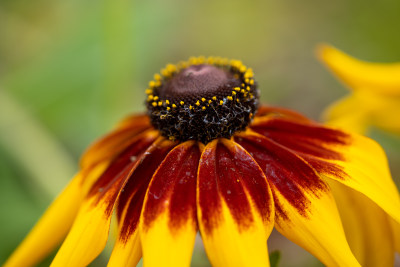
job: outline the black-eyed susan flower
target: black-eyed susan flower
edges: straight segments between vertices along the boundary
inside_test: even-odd
[[[326,115],[327,124],[333,126],[364,134],[373,126],[399,134],[400,130],[400,76],[400,63],[389,64],[364,62],[356,59],[328,45],[321,45],[318,50],[318,54],[323,63],[347,85],[352,91],[350,95],[334,104],[327,110]],[[342,219],[343,226],[350,246],[354,254],[362,266],[392,266],[395,252],[400,253],[400,225],[394,221],[387,213],[369,199],[355,190],[350,190],[333,184],[331,187],[336,196],[336,200]],[[355,208],[359,212],[354,212]]]
[[[144,266],[189,266],[196,235],[199,231],[212,266],[269,266],[267,240],[274,227],[285,236],[310,252],[328,266],[360,266],[348,245],[331,189],[331,184],[337,184],[361,193],[378,206],[396,222],[400,222],[400,202],[398,193],[391,179],[383,151],[375,142],[367,138],[322,126],[292,111],[279,108],[259,106],[258,99],[259,94],[252,70],[236,60],[199,57],[174,65],[169,65],[153,78],[146,92],[147,114],[131,116],[121,122],[114,131],[90,147],[81,159],[81,170],[51,206],[29,235],[7,262],[6,266],[29,266],[38,262],[63,240],[51,266],[87,266],[103,249],[107,241],[112,213],[117,214],[118,234],[109,262],[109,266],[133,266],[143,257]]]
[[[333,47],[328,45],[321,45],[318,50],[318,54],[321,61],[352,91],[349,95],[333,104],[326,112],[326,118],[328,123],[336,126],[342,126],[346,129],[361,133],[367,132],[371,126],[377,127],[400,135],[400,63],[375,63],[365,62],[352,57]]]

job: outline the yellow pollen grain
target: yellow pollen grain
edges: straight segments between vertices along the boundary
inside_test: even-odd
[[[170,102],[171,101],[167,100],[165,101],[168,106],[170,103]]]
[[[204,102],[207,100],[205,98],[201,98],[201,101]]]
[[[232,91],[232,94],[233,96],[237,94],[236,93],[235,91]]]
[[[159,80],[158,79],[155,83],[155,87],[159,87],[161,85],[161,81]]]
[[[195,105],[199,106],[200,104],[200,102],[198,100],[195,104]]]
[[[253,117],[253,113],[250,113],[249,116],[249,118],[252,118]]]
[[[155,81],[150,81],[149,83],[149,87],[152,88],[156,87],[155,86]]]
[[[184,105],[184,101],[180,101],[180,105]]]
[[[248,69],[244,66],[241,66],[239,70],[239,71],[243,73],[247,71],[245,70]]]
[[[250,85],[254,85],[254,80],[250,80],[249,84],[250,82]]]
[[[216,98],[218,97],[214,96],[213,95],[212,100],[216,101],[218,99]]]
[[[163,69],[162,68],[161,73],[164,77],[168,77],[169,75],[169,73],[167,69]]]
[[[207,108],[204,106],[203,105],[202,110],[205,110]]]
[[[241,93],[245,94],[243,93],[245,93],[247,92],[243,89],[242,88]]]
[[[233,100],[232,96],[227,96],[227,99],[231,101]]]
[[[246,89],[248,91],[252,90],[251,89],[250,86],[247,86]]]
[[[147,99],[148,101],[152,101],[154,97],[152,96],[154,95],[149,95]]]
[[[161,79],[161,75],[157,73],[155,75],[154,73],[154,78],[156,81],[160,81]]]
[[[159,101],[158,104],[158,106],[162,106],[162,101]]]
[[[157,106],[157,102],[152,102],[152,106],[155,107]]]
[[[193,109],[193,106],[191,105],[188,107],[191,109]]]
[[[211,104],[212,102],[212,100],[208,100],[208,103]]]
[[[223,100],[220,100],[219,104],[222,105],[223,105],[224,101],[223,103]]]
[[[243,83],[242,82],[241,87],[244,87],[246,85]]]
[[[153,93],[153,90],[151,89],[146,89],[145,92],[148,96],[149,95]]]
[[[175,72],[177,69],[177,67],[175,65],[171,64],[167,64],[166,69],[171,73]]]
[[[176,108],[177,106],[174,104],[172,104],[172,108]]]
[[[240,102],[239,98],[236,98],[236,101],[239,102]]]
[[[171,108],[169,107],[165,108],[169,111]]]
[[[245,79],[245,83],[247,83],[248,84],[250,80],[247,78]]]
[[[236,91],[240,91],[240,87],[235,87],[234,90]]]
[[[154,98],[154,101],[156,101],[160,98],[158,96],[154,96],[153,100]]]
[[[212,63],[213,65],[215,61],[213,57],[208,57],[207,59],[207,63],[212,65]]]

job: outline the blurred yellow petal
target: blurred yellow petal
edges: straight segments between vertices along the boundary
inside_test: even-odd
[[[330,191],[323,192],[319,192],[319,197],[304,191],[305,195],[310,201],[304,214],[299,212],[276,188],[272,187],[274,193],[276,205],[278,211],[276,217],[276,228],[281,234],[302,247],[318,258],[322,262],[328,266],[360,266],[350,249],[346,240],[344,231],[343,231],[340,218],[332,195]]]
[[[397,222],[392,219],[390,221],[392,232],[393,230],[394,241],[395,249],[399,254],[400,252],[400,223]]]
[[[63,239],[67,234],[74,220],[79,208],[82,198],[81,176],[77,175],[51,205],[47,210],[40,220],[25,239],[10,257],[4,266],[7,267],[28,266],[32,266],[38,263],[52,251]]]
[[[349,131],[358,133],[367,132],[368,126],[368,122],[367,122],[370,111],[368,107],[365,107],[362,103],[358,102],[356,96],[353,94],[348,96],[333,103],[324,113],[323,117],[327,121],[326,125],[339,127],[345,129]],[[357,108],[353,107],[357,106]]]
[[[267,240],[273,228],[274,211],[272,194],[262,170],[245,150],[235,143],[227,140],[223,141],[215,140],[207,145],[202,155],[200,163],[197,200],[199,227],[207,254],[213,266],[269,266],[269,259],[267,245]]]
[[[320,45],[318,49],[318,57],[340,78],[352,89],[356,90],[361,89],[375,91],[381,94],[394,95],[400,95],[400,63],[372,63],[366,62],[356,59],[329,45]]]
[[[390,223],[390,217],[379,207],[369,199],[360,193],[341,184],[335,181],[328,182],[332,189],[342,220],[347,239],[352,250],[361,265],[366,267],[383,266],[393,266],[394,262],[394,254],[395,250],[394,246],[395,238],[392,231]]]

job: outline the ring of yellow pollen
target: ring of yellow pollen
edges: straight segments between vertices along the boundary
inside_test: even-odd
[[[160,73],[154,75],[154,80],[149,82],[149,87],[146,91],[147,97],[146,105],[148,114],[154,127],[158,129],[162,135],[172,140],[184,141],[189,140],[195,140],[205,143],[217,138],[230,138],[235,132],[245,129],[252,119],[258,107],[259,94],[252,69],[245,66],[241,61],[215,57],[194,57],[185,62],[180,62],[176,65],[168,64]]]

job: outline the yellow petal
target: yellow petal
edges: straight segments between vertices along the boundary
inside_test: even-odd
[[[206,147],[201,157],[199,173],[197,202],[199,226],[207,254],[213,266],[269,266],[269,260],[267,246],[267,239],[272,230],[274,213],[272,194],[262,171],[252,158],[242,147],[231,141],[221,139],[210,142]]]
[[[76,219],[67,237],[52,262],[51,266],[86,266],[99,255],[104,248],[107,240],[112,214],[115,202],[118,197],[120,190],[132,171],[136,162],[132,162],[116,177],[107,184],[99,183],[99,181],[92,187],[91,191],[82,204]],[[97,187],[104,184],[104,187]]]
[[[370,107],[365,107],[361,101],[360,103],[354,93],[351,95],[339,100],[334,103],[325,111],[323,115],[326,125],[338,127],[352,132],[359,133],[366,133],[368,129],[368,120],[370,120]],[[357,108],[355,109],[355,105]]]
[[[394,238],[395,251],[397,251],[397,253],[400,253],[400,224],[394,221],[395,220],[390,220],[392,230]]]
[[[328,266],[360,266],[351,251],[347,243],[344,232],[342,228],[340,218],[332,194],[328,191],[321,193],[319,197],[305,191],[304,194],[310,200],[305,214],[299,213],[298,209],[292,206],[278,190],[272,186],[275,198],[276,205],[279,211],[276,216],[276,228],[281,234],[302,247],[318,258],[322,262]]]
[[[366,267],[371,266],[393,266],[395,249],[394,246],[395,236],[390,224],[390,217],[379,207],[369,199],[360,193],[341,184],[335,181],[331,181],[330,183],[342,220],[347,239],[352,250],[361,265]]]
[[[196,184],[197,172],[200,156],[200,150],[196,142],[192,141],[187,141],[175,147],[166,157],[157,170],[152,179],[146,195],[140,223],[140,234],[143,252],[143,260],[144,266],[190,266],[190,262],[195,240],[197,230],[196,215]]]
[[[354,134],[349,138],[349,143],[346,145],[339,145],[331,148],[342,154],[344,158],[343,160],[325,160],[331,162],[340,167],[346,174],[342,176],[329,173],[325,173],[325,176],[337,181],[363,194],[373,201],[394,219],[395,221],[400,222],[400,199],[399,194],[390,174],[386,157],[381,147],[374,141],[365,137]]]
[[[400,63],[371,63],[358,60],[329,45],[321,45],[318,49],[318,56],[330,69],[350,87],[353,89],[365,89],[375,91],[380,94],[395,95],[400,95]]]
[[[51,205],[47,210],[40,220],[25,239],[7,261],[4,266],[7,267],[28,266],[32,266],[36,264],[49,254],[63,239],[67,234],[74,220],[82,199],[81,176],[77,175]]]

